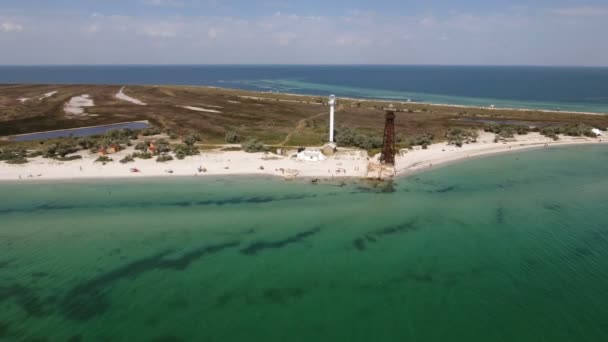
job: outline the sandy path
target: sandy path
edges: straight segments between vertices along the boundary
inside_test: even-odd
[[[221,111],[210,109],[203,108],[199,107],[189,106],[176,106],[178,107],[194,111],[202,112],[215,113],[222,113]]]
[[[146,103],[143,102],[139,100],[129,96],[124,93],[125,86],[124,88],[123,86],[117,94],[115,94],[115,97],[121,100],[129,102],[136,105],[146,106]]]

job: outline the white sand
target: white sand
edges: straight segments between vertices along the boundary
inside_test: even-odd
[[[37,99],[40,100],[41,100],[41,101],[47,98],[49,98],[53,96],[59,92],[57,91],[51,91],[53,92],[49,92],[44,94]]]
[[[0,161],[0,180],[50,180],[92,179],[107,178],[136,178],[166,176],[171,177],[179,176],[228,175],[269,175],[283,177],[294,175],[298,177],[315,178],[352,177],[363,178],[368,176],[369,161],[365,152],[345,149],[321,162],[307,162],[299,161],[294,158],[262,153],[228,152],[214,152],[204,151],[201,155],[180,160],[174,160],[167,163],[158,163],[154,160],[137,160],[133,163],[123,164],[117,162],[125,156],[133,152],[132,148],[110,156],[116,161],[103,165],[93,162],[98,156],[85,151],[81,152],[83,159],[69,162],[61,162],[38,157],[23,165],[10,165]],[[398,156],[396,168],[398,176],[407,175],[450,163],[498,153],[507,153],[533,148],[544,148],[547,143],[549,147],[569,145],[590,144],[608,144],[606,140],[582,137],[578,138],[563,137],[557,142],[533,132],[525,136],[517,136],[517,141],[494,143],[494,134],[483,132],[480,136],[477,143],[466,145],[460,148],[443,143],[431,145],[427,150],[414,150]],[[140,169],[142,173],[130,173],[132,167]],[[202,173],[197,172],[198,167],[206,168],[208,172]],[[173,170],[172,174],[166,173],[168,169]],[[370,178],[377,175],[370,173]]]
[[[18,101],[20,101],[22,104],[27,102],[31,99],[29,98],[19,98]]]
[[[94,102],[87,93],[83,95],[71,98],[69,102],[64,105],[64,110],[69,117],[71,115],[76,116],[81,116],[85,115],[84,107],[90,107],[94,106]]]
[[[107,178],[136,178],[166,176],[173,177],[177,176],[230,175],[270,175],[282,177],[293,175],[300,177],[365,177],[367,172],[366,166],[368,162],[365,153],[360,151],[347,151],[339,153],[323,162],[316,163],[299,161],[294,158],[262,153],[228,152],[203,152],[200,156],[189,157],[183,160],[175,160],[165,163],[157,163],[155,159],[145,160],[137,159],[134,163],[122,164],[118,162],[126,155],[132,153],[132,148],[109,156],[115,161],[103,165],[93,161],[99,157],[86,151],[80,152],[84,159],[67,162],[61,162],[40,157],[32,159],[27,165],[11,165],[4,163],[0,163],[0,180],[40,180],[102,179]],[[208,172],[198,173],[198,167],[206,168]],[[141,173],[131,173],[130,168],[138,168]],[[166,173],[168,169],[173,170],[172,174]]]
[[[115,95],[115,97],[121,100],[129,102],[136,105],[146,106],[146,103],[143,102],[139,100],[129,96],[124,93],[124,91],[125,87],[122,87],[119,92]]]
[[[446,143],[434,144],[430,146],[425,150],[420,150],[410,151],[396,157],[396,171],[398,176],[406,175],[439,166],[463,160],[501,153],[508,153],[533,148],[555,147],[568,145],[608,143],[608,140],[595,138],[581,137],[572,137],[560,136],[560,140],[555,141],[538,133],[530,133],[527,135],[516,136],[512,141],[495,143],[494,140],[495,134],[485,132],[481,132],[477,143],[463,145],[463,147],[450,146]]]
[[[177,106],[179,107],[194,111],[202,112],[217,113],[222,113],[221,111],[210,109],[203,108],[199,107],[189,106]]]

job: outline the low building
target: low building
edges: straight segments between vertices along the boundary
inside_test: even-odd
[[[597,136],[599,137],[604,135],[602,131],[596,128],[593,128],[591,131]]]
[[[314,162],[317,162],[326,160],[325,156],[321,151],[317,150],[305,150],[298,152],[297,157],[298,160]]]

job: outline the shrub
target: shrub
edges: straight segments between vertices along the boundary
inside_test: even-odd
[[[143,159],[144,160],[150,159],[154,156],[151,153],[147,152],[136,152],[132,154],[132,157],[135,158]]]
[[[194,146],[188,145],[176,145],[174,149],[177,158],[181,160],[185,158],[187,156],[192,156],[200,154],[200,152],[198,148]]]
[[[23,157],[15,157],[17,158],[10,159],[5,162],[8,164],[25,164],[29,162],[29,160]]]
[[[139,142],[141,143],[137,143],[134,148],[135,150],[144,151],[144,152],[148,150],[149,143],[147,142]]]
[[[187,135],[186,136],[183,141],[184,141],[185,144],[189,146],[193,146],[196,142],[198,142],[202,141],[202,136],[201,138],[200,134],[195,133],[191,133]]]
[[[146,129],[145,129],[140,133],[144,136],[150,136],[157,135],[162,133],[160,129],[156,127],[151,127]]]
[[[53,144],[47,147],[43,155],[47,158],[58,158],[56,157],[65,158],[69,154],[77,152],[80,150],[80,146],[66,142],[60,142],[62,143]]]
[[[121,158],[120,163],[124,164],[128,163],[133,162],[135,161],[133,156],[129,155],[125,156],[122,160]]]
[[[450,128],[446,135],[447,140],[450,145],[454,145],[460,147],[464,144],[475,143],[478,137],[478,133],[475,131],[459,128]]]
[[[346,146],[353,146],[368,150],[377,148],[382,147],[383,143],[383,139],[378,136],[373,136],[361,133],[355,130],[345,127],[344,127],[337,131],[336,137],[336,141],[339,145]]]
[[[237,132],[231,131],[230,131],[226,133],[225,138],[226,143],[232,144],[239,143],[241,139]]]
[[[55,158],[56,160],[63,161],[70,161],[82,159],[82,156],[78,155],[72,155],[74,156],[60,157]]]
[[[113,159],[107,156],[101,156],[95,160],[95,162],[99,162],[104,163],[104,164],[108,162],[112,162],[113,160]]]
[[[411,149],[415,146],[420,146],[424,149],[428,148],[428,146],[432,144],[434,137],[432,134],[428,133],[424,133],[424,134],[417,135],[410,138],[406,140],[407,148]]]
[[[164,153],[158,156],[156,160],[158,162],[167,162],[173,160],[173,157],[171,155]]]
[[[261,152],[265,151],[265,147],[263,143],[252,137],[253,138],[248,138],[246,141],[241,144],[243,150],[246,152],[250,153]]]

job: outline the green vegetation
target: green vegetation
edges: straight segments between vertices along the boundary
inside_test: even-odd
[[[202,138],[200,134],[195,133],[191,133],[187,135],[186,135],[184,139],[183,140],[186,145],[191,146],[192,146],[198,142],[202,142]]]
[[[143,159],[144,160],[150,159],[154,156],[151,153],[147,152],[136,152],[132,154],[132,157],[135,158]]]
[[[597,137],[592,131],[592,127],[588,125],[579,123],[578,124],[574,124],[559,126],[551,126],[542,128],[540,131],[541,134],[555,140],[559,140],[558,134],[575,137],[585,136],[590,137]]]
[[[230,144],[234,144],[239,143],[241,139],[237,132],[231,131],[230,131],[226,133],[225,138],[225,142]]]
[[[200,154],[200,150],[196,147],[192,145],[178,145],[174,147],[174,151],[177,159],[182,160],[186,157],[188,156],[192,156]]]
[[[113,159],[107,156],[100,156],[94,161],[96,162],[100,162],[104,164],[113,161]]]
[[[136,144],[134,148],[135,150],[142,151],[146,152],[147,151],[149,146],[149,142],[145,141],[147,142],[141,142]]]
[[[81,150],[81,147],[73,142],[72,139],[68,141],[49,145],[44,151],[44,157],[47,158],[61,159],[65,159],[68,154],[76,153]]]
[[[133,156],[129,155],[125,156],[123,159],[122,158],[119,162],[123,164],[130,163],[130,162],[134,162],[135,160]]]
[[[462,148],[463,144],[467,144],[476,142],[478,135],[477,131],[460,128],[449,128],[446,137],[447,140],[450,145],[454,145]]]
[[[162,133],[161,129],[157,127],[151,127],[141,131],[141,135],[146,136],[151,136],[158,135]]]
[[[425,133],[417,135],[408,138],[403,141],[403,144],[404,142],[406,148],[413,149],[414,146],[422,146],[423,149],[427,149],[429,145],[431,145],[433,141],[434,137],[432,134],[428,133]]]
[[[266,151],[266,148],[263,143],[257,140],[256,138],[250,137],[245,141],[241,144],[242,148],[244,151],[249,153],[262,152]]]
[[[24,148],[20,147],[6,147],[1,149],[0,150],[0,161],[4,161],[9,164],[24,164],[28,162],[27,158],[27,152]]]
[[[336,141],[338,145],[343,146],[348,146],[361,148],[367,150],[371,150],[381,148],[383,144],[383,138],[379,136],[374,136],[362,133],[356,130],[346,127],[341,127],[336,133]]]
[[[61,157],[57,157],[54,159],[61,161],[70,161],[82,159],[82,156],[78,155],[74,155],[72,156]]]
[[[522,125],[506,125],[492,124],[485,127],[483,131],[494,133],[496,133],[495,142],[502,140],[514,138],[515,134],[520,135],[525,135],[532,131],[530,127]]]
[[[170,161],[174,159],[171,155],[164,153],[163,153],[159,155],[156,160],[158,162],[166,162]]]

